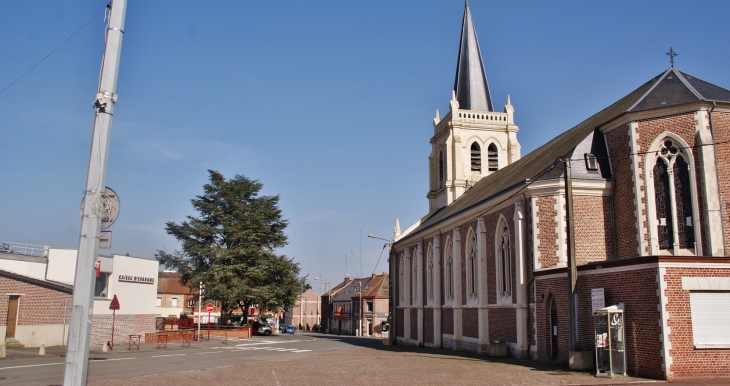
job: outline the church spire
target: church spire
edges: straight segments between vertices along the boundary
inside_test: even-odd
[[[493,111],[490,93],[478,43],[469,7],[468,0],[466,0],[465,5],[457,66],[454,89],[459,104],[459,108],[471,110]]]

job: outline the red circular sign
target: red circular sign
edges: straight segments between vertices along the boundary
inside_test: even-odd
[[[214,309],[214,308],[213,304],[209,303],[204,307],[206,307],[206,311],[208,312],[212,312]]]

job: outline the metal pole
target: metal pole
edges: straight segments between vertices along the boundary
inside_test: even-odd
[[[113,114],[116,100],[116,88],[126,8],[126,0],[112,0],[106,34],[106,41],[97,96],[95,120],[84,195],[78,252],[75,275],[69,330],[69,336],[64,368],[63,386],[80,386],[86,384],[93,308],[94,278],[94,262],[97,256],[101,217],[98,208],[103,205],[103,199]]]
[[[64,314],[62,322],[63,326],[62,337],[62,346],[66,346],[66,329],[67,319],[68,303],[68,299],[64,299]]]
[[[110,350],[113,350],[114,342],[114,338],[115,320],[115,316],[116,310],[113,310],[113,321],[112,328],[111,339]]]
[[[200,342],[201,330],[202,303],[204,287],[202,281],[201,281],[199,285],[199,305],[198,310],[199,308],[198,319],[198,329],[197,338]]]
[[[570,351],[580,351],[580,342],[576,335],[578,330],[577,325],[578,318],[575,299],[576,293],[577,273],[575,252],[574,231],[573,206],[572,185],[570,157],[560,157],[565,166],[565,170],[564,177],[565,181],[567,232],[568,256],[569,315],[570,319],[570,324],[569,328],[570,338],[569,342]]]
[[[210,338],[210,321],[211,313],[209,310],[208,315],[208,324],[207,339],[209,342]]]
[[[360,256],[360,281],[359,304],[359,332],[360,336],[364,336],[362,328],[363,314],[362,297],[363,285],[362,287],[363,282],[362,259],[362,232],[363,231],[359,230],[359,244],[360,252],[359,250]]]

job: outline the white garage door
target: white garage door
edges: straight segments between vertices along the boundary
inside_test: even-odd
[[[730,292],[698,292],[692,291],[690,295],[691,312],[694,343],[696,348],[730,348]]]

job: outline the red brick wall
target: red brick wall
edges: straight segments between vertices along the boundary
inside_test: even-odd
[[[429,343],[434,343],[434,313],[432,308],[425,308],[424,311],[424,342]]]
[[[411,309],[410,312],[410,339],[415,340],[419,339],[418,338],[418,310],[416,309]]]
[[[444,308],[442,311],[442,334],[452,335],[454,332],[454,328],[453,320],[454,322],[453,313],[453,309],[449,308]]]
[[[712,116],[716,140],[717,163],[719,171],[720,191],[723,212],[722,213],[723,217],[722,221],[724,228],[725,251],[730,251],[730,113],[713,112]]]
[[[43,287],[7,278],[0,276],[0,325],[7,326],[7,314],[9,298],[8,293],[23,294],[19,297],[17,325],[28,325],[59,324],[63,323],[65,301],[68,301],[67,319],[71,309],[71,295]]]
[[[578,266],[591,262],[611,259],[611,228],[610,197],[586,196],[573,196],[575,241],[576,259]]]
[[[636,221],[636,208],[634,198],[634,191],[633,172],[631,164],[632,160],[626,155],[631,154],[630,139],[628,132],[628,124],[614,129],[605,135],[608,151],[611,156],[609,160],[614,178],[614,209],[616,250],[617,258],[633,257],[637,255],[638,247]]]
[[[396,318],[397,320],[395,328],[396,332],[396,336],[399,337],[403,338],[405,337],[404,330],[404,309],[400,308],[399,308],[397,309],[396,310]]]
[[[491,341],[509,342],[516,343],[516,313],[514,308],[493,308],[489,310],[489,337]]]
[[[690,302],[690,291],[682,289],[682,277],[730,277],[730,269],[711,269],[667,268],[664,276],[667,286],[664,294],[667,298],[667,304],[669,335],[669,340],[671,344],[670,355],[673,360],[670,369],[674,377],[725,377],[730,376],[730,350],[724,349],[695,349],[694,346]]]
[[[478,309],[474,308],[463,308],[462,311],[462,335],[466,337],[479,338],[479,332]]]
[[[556,232],[557,226],[556,218],[557,214],[555,207],[557,202],[556,197],[550,196],[538,197],[536,201],[538,224],[537,222],[539,261],[542,269],[556,266],[558,262],[558,236]]]
[[[628,374],[654,378],[663,378],[661,350],[661,317],[658,310],[659,300],[657,293],[658,286],[655,267],[649,269],[585,275],[579,275],[577,285],[578,298],[580,343],[583,350],[594,350],[594,333],[595,329],[592,312],[590,292],[592,288],[604,288],[606,305],[625,303],[625,327],[627,366]],[[544,294],[545,300],[537,303],[538,341],[538,357],[542,360],[550,360],[550,301],[555,298],[558,312],[559,361],[567,363],[569,344],[569,318],[567,276],[536,280],[536,287],[539,300]]]

